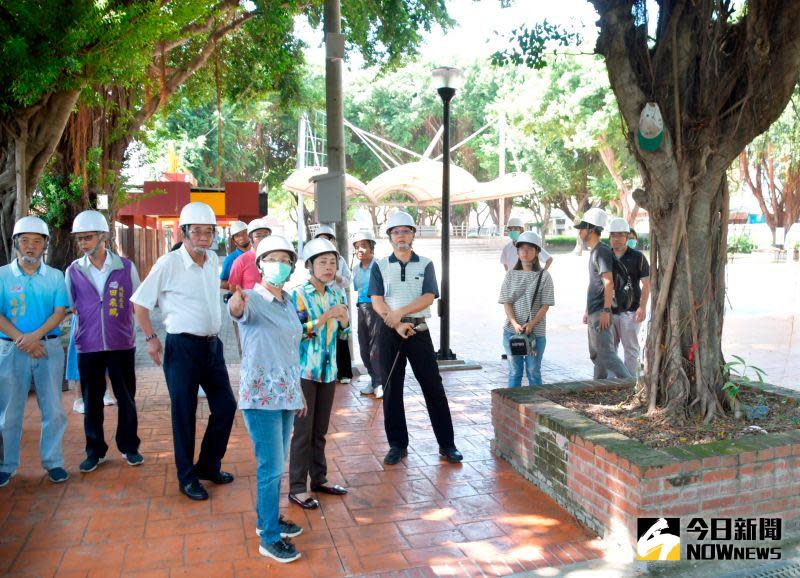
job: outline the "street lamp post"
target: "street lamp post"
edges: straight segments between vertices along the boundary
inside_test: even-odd
[[[432,75],[437,85],[437,91],[443,101],[443,148],[442,199],[442,270],[441,293],[439,304],[440,310],[440,348],[437,356],[439,360],[454,360],[456,357],[450,349],[449,336],[449,261],[450,227],[450,102],[461,84],[462,76],[462,71],[458,68],[446,66],[434,69]]]

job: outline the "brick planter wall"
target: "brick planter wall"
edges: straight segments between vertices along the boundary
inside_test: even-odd
[[[748,436],[743,439],[676,448],[653,449],[544,398],[534,388],[497,389],[492,392],[492,417],[495,433],[493,448],[497,455],[507,460],[524,476],[538,486],[600,536],[625,547],[635,546],[637,517],[681,516],[683,529],[691,517],[782,517],[785,531],[796,531],[800,525],[800,429],[788,433]],[[633,384],[620,380],[553,384],[544,387],[572,391],[617,387]],[[800,393],[773,386],[764,386],[769,391],[800,399]]]

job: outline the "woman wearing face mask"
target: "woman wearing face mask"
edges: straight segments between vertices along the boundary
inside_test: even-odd
[[[552,278],[539,264],[542,242],[538,234],[529,231],[521,234],[518,238],[516,244],[518,259],[515,267],[507,272],[500,292],[499,303],[503,304],[507,318],[503,334],[504,347],[509,361],[509,387],[520,387],[522,382],[523,368],[527,376],[529,385],[542,385],[541,364],[546,342],[546,324],[545,317],[549,307],[554,305],[554,294]],[[509,341],[515,334],[527,336],[527,355],[512,355]]]
[[[284,237],[272,236],[260,241],[256,251],[256,263],[263,280],[251,290],[243,291],[238,287],[228,302],[229,313],[240,325],[243,350],[241,367],[239,405],[252,440],[257,461],[257,532],[261,538],[259,552],[282,563],[294,561],[300,556],[290,538],[301,534],[302,528],[279,515],[280,482],[289,448],[290,435],[295,417],[302,418],[306,412],[305,401],[300,384],[299,352],[302,329],[291,297],[282,288],[293,272],[296,261],[296,254],[291,244]]]
[[[337,375],[337,342],[349,333],[349,315],[342,289],[330,283],[337,273],[339,253],[329,240],[319,238],[311,241],[304,246],[303,257],[311,279],[294,289],[292,296],[303,330],[300,351],[301,384],[308,408],[307,414],[296,420],[291,444],[289,474],[290,482],[289,501],[306,509],[319,508],[319,502],[308,493],[308,480],[310,476],[311,491],[337,495],[347,494],[347,490],[338,485],[328,484],[325,452],[326,436],[332,409]]]
[[[524,224],[522,219],[518,217],[510,217],[506,225],[510,241],[503,249],[501,253],[500,260],[506,271],[512,270],[516,265],[518,261],[518,256],[516,246],[517,241],[524,231]],[[538,257],[543,265],[544,270],[548,270],[553,261],[552,256],[545,250],[541,249]]]

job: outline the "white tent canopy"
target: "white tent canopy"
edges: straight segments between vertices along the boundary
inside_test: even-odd
[[[358,179],[350,174],[346,176],[347,197],[364,196],[371,205],[380,205],[387,196],[396,193],[406,194],[413,199],[415,205],[422,206],[441,205],[442,189],[442,165],[441,161],[424,160],[397,166],[382,173],[365,185]],[[451,163],[450,168],[450,188],[452,205],[532,194],[533,184],[528,174],[516,172],[509,173],[490,182],[480,183],[467,171]],[[310,178],[328,172],[325,167],[311,167],[294,171],[284,183],[285,189],[306,196],[314,195],[314,184]]]

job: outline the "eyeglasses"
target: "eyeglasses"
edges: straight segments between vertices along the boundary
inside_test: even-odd
[[[327,234],[322,234],[318,236],[318,238],[322,238],[327,240],[334,243],[335,239],[333,236]]]
[[[414,231],[408,228],[393,228],[390,233],[393,236],[402,236],[409,235],[413,234]]]
[[[282,263],[290,266],[293,264],[292,263],[291,259],[287,258],[283,258],[281,259],[277,258],[265,257],[264,259],[263,257],[263,262],[276,263]]]
[[[213,238],[215,234],[215,229],[213,226],[210,230],[206,229],[207,230],[199,229],[194,229],[190,228],[189,231],[190,236],[197,238]]]
[[[92,234],[80,235],[76,235],[75,239],[77,243],[81,243],[88,242],[92,241],[97,235],[96,233],[90,233]]]

